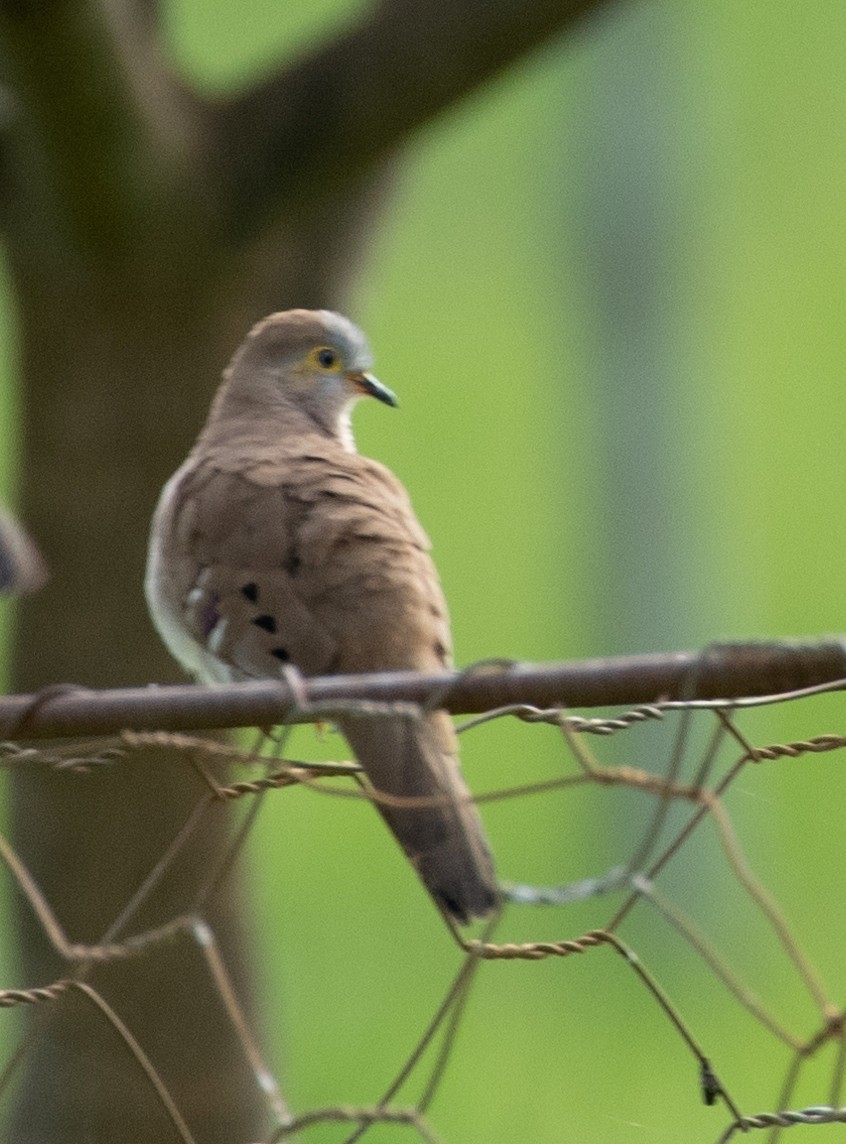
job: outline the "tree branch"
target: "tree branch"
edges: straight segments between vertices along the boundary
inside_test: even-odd
[[[254,237],[272,217],[288,212],[301,213],[318,207],[359,177],[370,172],[416,129],[555,34],[564,31],[585,13],[605,7],[605,0],[382,0],[356,25],[219,108],[212,119],[210,160],[220,176],[225,230],[242,241]]]
[[[112,734],[124,729],[171,731],[316,722],[353,705],[404,703],[441,707],[455,714],[478,713],[514,704],[575,708],[647,704],[665,700],[727,699],[778,694],[842,681],[846,688],[846,639],[831,638],[815,643],[786,642],[715,645],[701,652],[663,653],[547,664],[482,664],[468,670],[431,675],[407,672],[301,679],[295,682],[260,681],[210,687],[192,685],[96,690],[59,685],[34,694],[0,698],[0,737],[7,740]]]
[[[127,5],[108,5],[95,0],[0,0],[0,41],[12,108],[10,132],[21,144],[15,172],[28,197],[30,216],[38,217],[49,229],[52,241],[56,224],[77,253],[95,253],[113,260],[134,251],[164,201],[172,203],[184,189],[190,135],[184,114],[191,102],[150,46],[149,31],[140,19],[131,22]]]

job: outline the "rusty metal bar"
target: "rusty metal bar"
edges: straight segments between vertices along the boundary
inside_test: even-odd
[[[408,672],[303,679],[299,688],[282,681],[257,681],[209,688],[194,685],[156,686],[97,691],[71,685],[55,685],[35,694],[0,697],[0,738],[10,740],[108,734],[124,729],[185,731],[240,726],[269,726],[285,722],[308,722],[331,717],[332,709],[352,704],[406,702],[443,707],[456,714],[478,713],[511,704],[563,705],[573,709],[650,703],[665,699],[713,699],[774,694],[846,679],[846,639],[834,636],[821,641],[718,644],[699,652],[661,653],[543,664],[481,664],[461,672],[426,675]]]

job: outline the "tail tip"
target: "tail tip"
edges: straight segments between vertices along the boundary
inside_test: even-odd
[[[467,925],[476,920],[482,920],[488,917],[495,909],[498,903],[498,896],[495,888],[485,883],[473,888],[472,894],[464,888],[449,890],[438,888],[431,891],[440,908],[453,920],[461,925]]]

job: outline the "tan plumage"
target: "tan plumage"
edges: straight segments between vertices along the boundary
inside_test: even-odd
[[[387,468],[354,452],[348,409],[365,392],[394,405],[394,395],[366,372],[371,358],[363,334],[345,318],[331,312],[298,310],[273,315],[254,327],[231,361],[196,446],[164,490],[153,522],[146,585],[151,614],[166,644],[187,669],[205,681],[273,677],[287,661],[308,675],[399,669],[438,671],[451,662],[450,635],[446,606],[425,535],[415,517],[405,489]],[[460,773],[456,737],[446,714],[435,713],[420,717],[345,717],[339,723],[373,787],[388,795],[432,801],[431,807],[376,804],[439,907],[461,922],[489,913],[496,899],[493,868],[479,818]]]

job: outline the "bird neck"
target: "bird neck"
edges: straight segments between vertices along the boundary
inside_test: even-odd
[[[351,424],[351,411],[357,397],[338,387],[328,392],[317,387],[291,392],[280,386],[278,376],[259,371],[246,378],[234,372],[229,375],[215,396],[201,437],[207,445],[215,445],[226,440],[243,439],[265,443],[296,440],[317,434],[338,444],[346,452],[355,454],[356,450]]]
[[[255,408],[213,410],[196,443],[203,451],[229,449],[242,443],[253,449],[290,452],[308,448],[308,441],[319,441],[324,448],[329,441],[348,454],[357,452],[351,424],[351,406],[343,407],[337,414],[333,425],[328,426],[305,409],[296,405],[264,410],[260,416]]]

